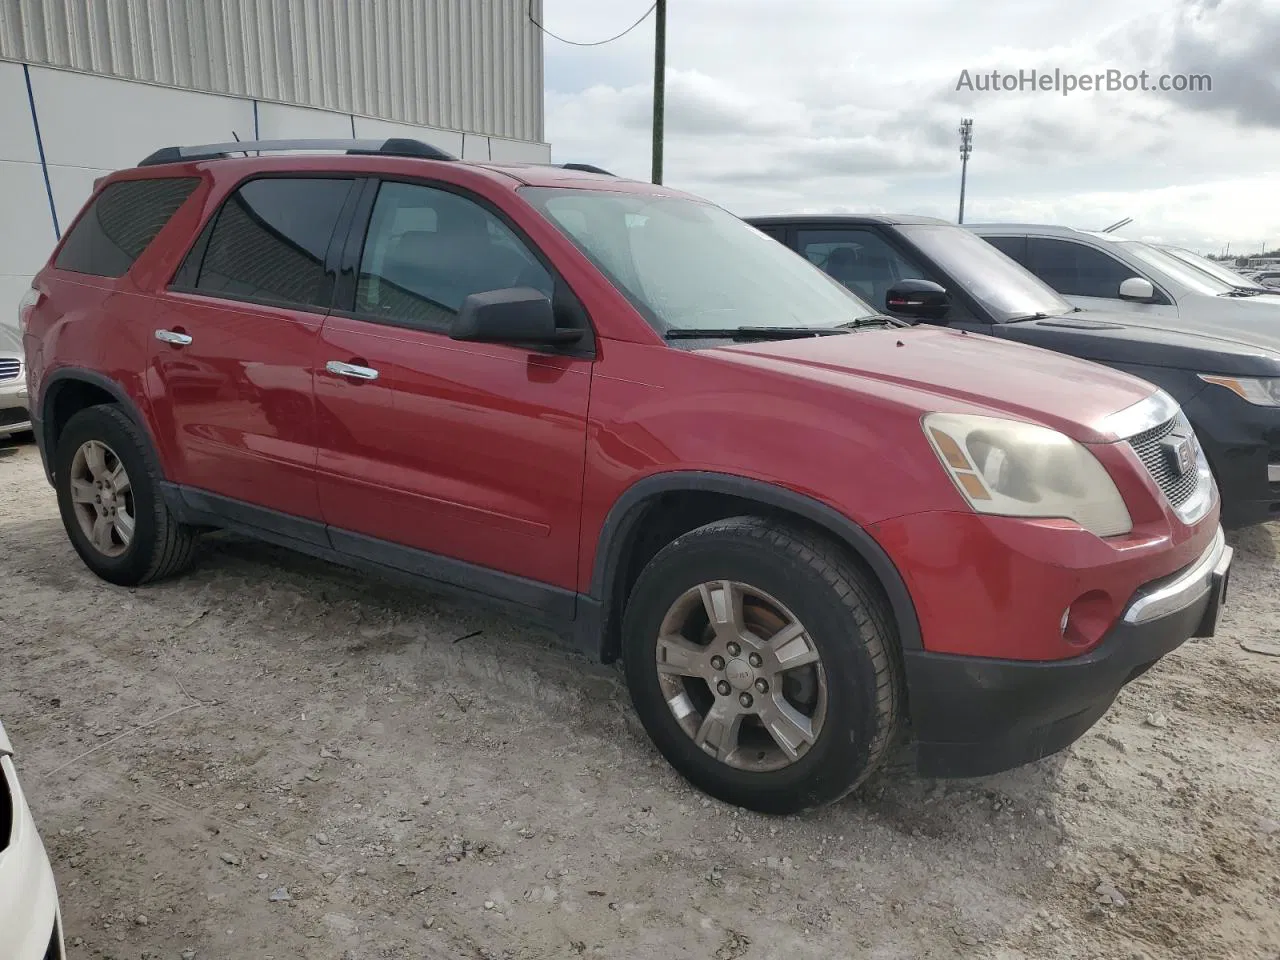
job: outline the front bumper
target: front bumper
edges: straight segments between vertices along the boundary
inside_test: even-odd
[[[1184,404],[1184,410],[1192,424],[1215,474],[1222,500],[1222,525],[1229,530],[1280,519],[1280,408],[1250,404],[1225,388],[1209,386]]]
[[[9,816],[7,844],[0,851],[0,955],[6,960],[61,960],[65,956],[56,886],[50,863],[19,784],[11,758],[0,753],[0,791],[5,791]],[[4,731],[0,727],[0,741]]]
[[[918,746],[917,765],[923,775],[941,777],[985,776],[1051,755],[1075,741],[1107,711],[1120,689],[1190,637],[1212,637],[1227,588],[1232,553],[1219,529],[1207,550],[1185,569],[1139,588],[1101,643],[1079,657],[1052,661],[1018,661],[913,651],[905,652],[912,722]]]
[[[25,379],[0,381],[0,438],[15,433],[32,430],[31,415],[29,411],[28,394]]]

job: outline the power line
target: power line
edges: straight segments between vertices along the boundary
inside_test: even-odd
[[[608,44],[621,38],[639,26],[657,7],[657,2],[651,5],[640,18],[620,33],[604,40],[591,42],[580,42],[566,39],[548,30],[533,17],[533,0],[529,0],[527,7],[528,20],[539,30],[551,38],[570,45],[582,47],[593,47]]]

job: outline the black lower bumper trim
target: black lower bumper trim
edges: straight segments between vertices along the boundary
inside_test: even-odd
[[[1189,606],[1145,624],[1117,623],[1098,646],[1080,657],[1058,661],[1018,661],[905,651],[913,733],[918,743],[917,766],[921,775],[939,777],[986,776],[1048,756],[1073,743],[1107,711],[1122,687],[1192,636],[1212,636],[1223,584],[1217,582],[1211,591]]]

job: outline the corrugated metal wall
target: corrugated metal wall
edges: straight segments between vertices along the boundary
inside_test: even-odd
[[[528,0],[0,0],[0,58],[60,67],[190,89],[299,104],[391,120],[539,142],[544,139],[542,35],[530,20]],[[541,0],[532,0],[533,17],[541,18]]]

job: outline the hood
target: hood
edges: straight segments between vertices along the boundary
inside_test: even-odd
[[[1251,297],[1188,296],[1179,300],[1179,317],[1146,316],[1136,311],[1132,314],[1125,314],[1125,322],[1147,328],[1158,327],[1214,337],[1262,348],[1280,354],[1280,296],[1265,294]]]
[[[1188,371],[1246,376],[1280,376],[1280,351],[1224,336],[1193,332],[1181,321],[1174,319],[1136,321],[1128,314],[1087,310],[1069,315],[1003,324],[999,331],[1003,338],[1056,350],[1084,359],[1107,363],[1154,366]]]
[[[900,403],[914,405],[921,412],[953,412],[1012,417],[1046,425],[1082,442],[1107,442],[1115,438],[1100,425],[1105,418],[1150,396],[1157,388],[1138,378],[1056,352],[931,326],[916,327],[719,347],[704,353],[796,377],[822,380],[870,393],[890,394]]]
[[[22,356],[23,348],[21,339],[16,328],[9,326],[5,321],[0,321],[0,354],[5,354]]]

